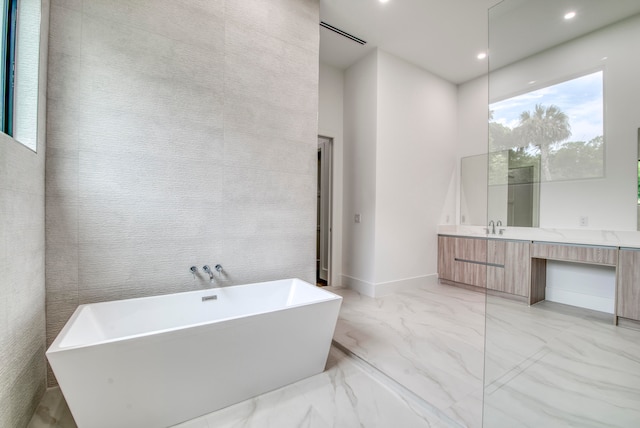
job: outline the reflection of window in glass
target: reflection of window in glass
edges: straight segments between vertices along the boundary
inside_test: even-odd
[[[516,149],[522,157],[539,157],[540,167],[540,180],[545,181],[604,177],[603,101],[603,71],[596,72],[490,104],[489,144],[491,152]]]
[[[2,43],[0,69],[0,101],[2,114],[1,115],[1,131],[9,135],[13,135],[14,84],[14,78],[16,46],[17,1],[18,0],[2,0],[0,4],[2,8]]]

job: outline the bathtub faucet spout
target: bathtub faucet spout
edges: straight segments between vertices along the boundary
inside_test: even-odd
[[[208,265],[204,265],[206,266],[203,266],[203,271],[209,274],[210,280],[211,281],[213,281],[214,276],[213,272],[209,266]]]

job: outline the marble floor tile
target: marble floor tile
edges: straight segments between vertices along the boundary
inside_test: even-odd
[[[245,428],[344,427],[387,427],[391,426],[414,427],[444,427],[448,425],[439,421],[436,415],[430,415],[416,408],[354,364],[352,359],[333,347],[328,361],[327,370],[323,373],[268,393],[177,426],[176,428],[216,427],[224,428],[241,427]]]
[[[365,427],[380,428],[393,426],[423,428],[443,428],[452,426],[447,418],[442,421],[438,414],[431,413],[393,390],[357,365],[352,358],[336,348],[331,348],[326,370],[320,374],[201,417],[179,424],[174,428],[296,428],[300,427],[319,428]],[[51,388],[45,395],[28,428],[77,428],[59,388]]]
[[[444,285],[430,284],[421,288],[374,299],[361,296],[349,290],[338,290],[344,299],[335,337],[336,341],[418,395],[460,425],[468,427],[528,427],[595,426],[640,427],[640,331],[614,326],[612,316],[546,301],[530,307],[521,302]]]
[[[37,408],[27,428],[78,428],[74,420],[59,387],[55,387],[47,390]]]
[[[403,291],[376,299],[366,297],[347,289],[337,290],[344,298],[334,340],[432,405],[449,416],[463,426],[481,426],[482,400],[478,400],[478,391],[482,391],[484,363],[484,294],[435,283],[428,286]],[[463,399],[465,404],[455,405]]]
[[[612,316],[546,302],[531,307],[517,308],[507,302],[487,300],[487,341],[486,348],[487,366],[494,364],[497,376],[487,377],[484,398],[484,427],[563,427],[568,426],[591,427],[640,427],[640,331],[614,326]],[[512,328],[500,328],[503,324]],[[504,359],[505,352],[511,355]]]

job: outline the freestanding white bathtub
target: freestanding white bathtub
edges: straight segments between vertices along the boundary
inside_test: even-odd
[[[83,305],[79,306],[46,353],[70,409],[79,427],[137,428],[166,427],[219,409],[321,372],[325,366],[341,303],[341,297],[298,279],[276,281],[143,298]]]

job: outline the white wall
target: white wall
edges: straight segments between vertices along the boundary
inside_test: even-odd
[[[486,154],[488,145],[488,129],[487,125],[488,117],[488,77],[485,75],[465,83],[458,86],[457,95],[457,101],[458,105],[457,114],[458,137],[457,146],[457,153],[460,158],[470,156],[482,154]]]
[[[451,177],[456,168],[456,140],[457,132],[456,107],[456,86],[422,69],[383,51],[378,52],[378,128],[376,174],[376,283],[398,282],[435,273],[437,269],[437,226],[444,215],[455,216],[453,198],[447,199]]]
[[[349,286],[369,295],[380,295],[400,286],[409,286],[422,283],[437,270],[437,225],[448,217],[452,219],[455,213],[456,127],[456,86],[383,51],[377,50],[347,70],[345,80],[345,111],[343,281]],[[355,213],[361,213],[361,223],[354,224]]]
[[[332,212],[331,275],[330,286],[340,286],[342,279],[342,254],[343,214],[343,184],[344,116],[344,71],[329,65],[320,63],[319,71],[318,124],[318,134],[322,136],[331,137],[333,141],[332,162]]]
[[[545,296],[546,300],[582,307],[613,314],[615,305],[615,286],[616,282],[615,267],[572,263],[548,260],[547,265],[547,272]]]
[[[344,114],[344,136],[343,235],[343,282],[373,284],[375,277],[374,255],[375,251],[376,165],[377,118],[377,99],[378,52],[374,51],[345,71]],[[356,224],[353,219],[356,213],[361,214],[361,222]]]
[[[461,204],[460,173],[460,159],[471,156],[486,154],[488,145],[488,129],[487,125],[488,115],[488,76],[484,75],[458,86],[457,97],[458,107],[457,111],[458,125],[456,175],[456,211],[455,224],[475,224],[472,219],[487,219],[487,193],[486,189],[487,179],[486,164],[484,173],[479,176],[480,180],[484,179],[485,190],[482,192],[485,198],[467,198],[475,203],[479,203],[479,206],[467,206],[464,213]],[[465,223],[461,218],[462,214],[466,214]]]

